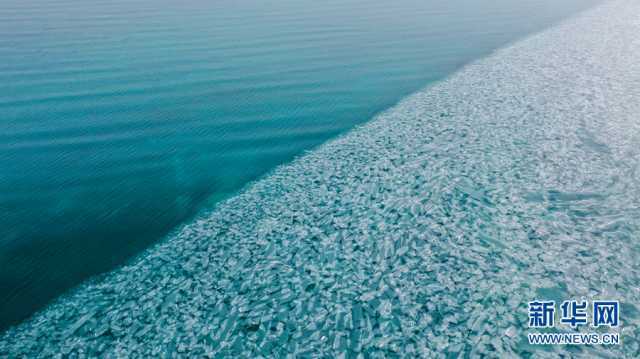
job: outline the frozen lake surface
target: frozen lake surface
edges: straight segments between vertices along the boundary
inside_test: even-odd
[[[186,225],[129,264],[82,287],[0,337],[0,356],[67,354],[139,356],[157,356],[163,351],[188,356],[218,355],[255,357],[367,355],[381,357],[405,354],[428,357],[467,354],[588,357],[639,357],[640,241],[640,2],[633,0],[610,1],[471,64],[445,80],[416,93],[368,123],[286,165]],[[539,299],[620,299],[622,345],[611,347],[556,346],[542,349],[526,345],[527,302]]]
[[[199,212],[233,195],[274,168],[373,117],[410,94],[503,46],[593,5],[601,0],[452,0],[442,1],[398,0],[391,3],[381,0],[3,0],[0,15],[0,261],[0,331],[35,312],[50,300],[94,275],[112,270],[191,219]]]

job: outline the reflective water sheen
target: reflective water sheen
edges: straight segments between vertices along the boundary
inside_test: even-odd
[[[113,267],[161,237],[200,208],[208,207],[280,164],[371,117],[408,94],[511,41],[549,25],[596,2],[587,0],[402,1],[274,1],[60,0],[2,1],[0,20],[0,327],[16,322],[82,279]]]

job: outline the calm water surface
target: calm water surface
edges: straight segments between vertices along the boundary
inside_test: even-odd
[[[111,269],[164,235],[203,207],[210,206],[281,163],[370,118],[408,94],[507,43],[541,29],[597,2],[596,0],[401,1],[272,1],[64,0],[3,1],[0,10],[0,328],[16,322],[87,277]]]

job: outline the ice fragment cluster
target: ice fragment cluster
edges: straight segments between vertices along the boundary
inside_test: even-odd
[[[639,357],[640,353],[638,304],[640,300],[640,85],[640,2],[632,0],[611,1],[549,30],[512,45],[466,67],[448,79],[417,93],[363,126],[282,167],[179,230],[129,264],[74,291],[0,337],[0,357],[339,357],[532,357]],[[527,301],[536,299],[609,298],[621,300],[622,345],[613,347],[531,347],[526,343]]]

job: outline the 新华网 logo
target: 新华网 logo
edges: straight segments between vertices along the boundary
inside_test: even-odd
[[[555,319],[559,317],[559,324],[575,329],[580,326],[589,324],[594,328],[603,327],[616,328],[620,325],[619,320],[619,302],[615,300],[594,300],[589,307],[589,301],[565,300],[556,308],[555,301],[536,300],[528,303],[528,328],[554,328],[556,324]],[[529,343],[546,345],[553,344],[594,344],[615,345],[620,344],[619,333],[614,332],[600,333],[561,332],[532,333],[528,334]],[[555,314],[558,308],[558,315]]]
[[[591,311],[588,310],[588,301],[565,300],[559,307],[560,311],[560,323],[575,328],[580,325],[585,325],[589,323],[589,313],[591,318],[591,325],[594,327],[607,326],[615,329],[619,324],[619,302],[614,300],[597,300],[593,301]],[[556,305],[555,301],[550,301],[536,300],[529,303],[529,328],[550,328],[555,327],[555,321]]]

